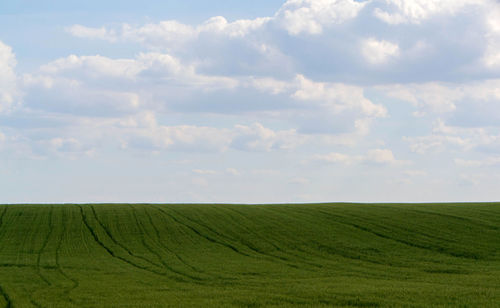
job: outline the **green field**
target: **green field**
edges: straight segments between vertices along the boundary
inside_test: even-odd
[[[430,306],[477,307],[500,307],[500,204],[391,205],[329,204],[302,205],[0,205],[0,307],[152,307],[223,306],[256,307],[260,306],[359,307],[426,307]]]

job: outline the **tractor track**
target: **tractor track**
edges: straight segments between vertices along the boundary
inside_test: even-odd
[[[6,308],[11,308],[12,306],[12,302],[8,294],[0,284],[0,295],[5,299],[6,303]]]
[[[289,262],[294,262],[287,258],[278,256],[267,253],[263,251],[251,244],[247,241],[239,239],[241,240],[237,241],[251,251],[258,255],[264,256],[273,260],[280,262],[285,265],[294,268],[298,268],[298,266]],[[191,222],[199,226],[208,230],[217,236],[226,240],[227,241],[232,242],[236,240],[229,237],[219,232],[205,224],[203,224],[184,215],[173,209],[172,210],[178,215]],[[248,254],[244,255],[251,257],[256,257]],[[235,246],[230,245],[233,247]]]
[[[55,254],[55,261],[57,269],[57,270],[61,275],[67,279],[72,282],[72,286],[64,290],[64,294],[68,297],[69,301],[72,302],[70,295],[71,291],[75,289],[79,286],[79,281],[75,279],[69,275],[65,272],[60,264],[60,253],[62,245],[63,239],[64,234],[66,234],[67,228],[67,223],[65,219],[65,214],[64,216],[65,211],[63,209],[62,214],[61,222],[63,227],[62,228],[60,236],[59,236]]]
[[[157,238],[158,243],[168,252],[172,254],[182,263],[187,267],[196,272],[203,273],[201,274],[205,273],[205,272],[195,267],[188,263],[178,254],[173,250],[163,243],[161,234],[160,233],[157,227],[154,223],[152,219],[151,215],[148,210],[144,209],[144,213],[146,214],[147,218],[153,229]]]
[[[235,252],[246,257],[252,257],[252,256],[241,251],[237,248],[230,244],[220,241],[209,236],[201,233],[195,228],[188,224],[182,222],[176,218],[176,217],[165,211],[160,207],[154,206],[158,209],[165,215],[169,217],[177,223],[186,227],[199,236],[211,242],[225,247],[230,249]]]
[[[89,224],[86,215],[83,210],[83,206],[79,206],[83,222],[86,227],[91,234],[95,242],[100,246],[111,256],[137,269],[145,271],[164,277],[166,276],[165,273],[160,272],[156,271],[144,266],[136,264],[125,258],[118,255],[111,249],[104,244],[99,238],[99,237],[96,232]]]
[[[44,282],[49,286],[53,284],[42,274],[41,269],[41,265],[40,267],[42,253],[46,247],[49,241],[54,228],[53,225],[52,218],[53,220],[53,212],[54,208],[55,207],[51,206],[49,211],[48,228],[49,231],[45,237],[41,247],[38,251],[37,254],[36,269],[37,273]]]
[[[183,272],[177,270],[173,268],[163,260],[163,256],[152,248],[147,242],[144,235],[145,234],[152,240],[154,241],[149,234],[143,225],[139,220],[136,213],[136,211],[132,206],[132,212],[136,223],[138,227],[142,230],[141,235],[141,240],[143,245],[152,253],[157,257],[160,262],[165,268],[173,273],[186,278],[196,281],[201,281],[202,279],[198,277],[187,274]]]

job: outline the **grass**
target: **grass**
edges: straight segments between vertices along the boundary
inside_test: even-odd
[[[368,205],[356,204],[270,205],[0,205],[0,307],[164,307],[168,306],[265,307],[297,306],[316,307],[500,307],[500,204]]]

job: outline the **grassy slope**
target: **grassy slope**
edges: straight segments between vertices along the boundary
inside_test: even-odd
[[[13,307],[97,307],[128,306],[133,307],[196,306],[260,306],[307,305],[312,307],[325,306],[463,306],[500,307],[500,204],[412,205],[336,205],[271,205],[267,206],[219,205],[24,205],[0,206],[0,306]]]

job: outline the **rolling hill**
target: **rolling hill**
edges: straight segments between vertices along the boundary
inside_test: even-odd
[[[0,307],[208,307],[260,307],[304,306],[315,307],[430,307],[500,307],[500,204],[347,204],[261,205],[157,205],[123,204],[101,205],[0,205]]]

